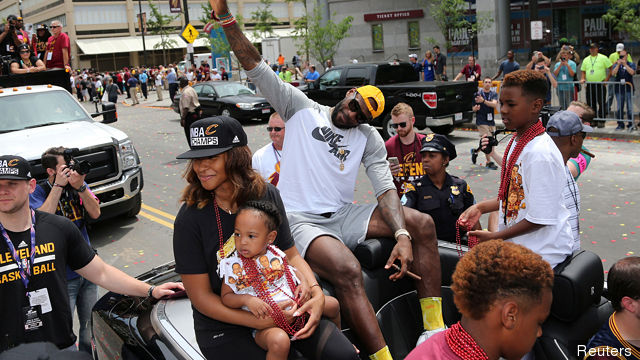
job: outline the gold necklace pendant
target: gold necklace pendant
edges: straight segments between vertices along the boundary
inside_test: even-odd
[[[340,171],[343,171],[345,167],[344,164],[344,158],[345,150],[343,149],[339,149],[338,152],[340,156],[340,167],[339,165]]]
[[[342,171],[343,171],[345,167],[343,162],[341,161],[339,168],[341,172]]]

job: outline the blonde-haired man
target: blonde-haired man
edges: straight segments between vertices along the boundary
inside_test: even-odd
[[[399,103],[391,110],[391,125],[398,133],[386,141],[387,158],[390,164],[390,168],[398,194],[401,196],[406,192],[406,185],[420,178],[425,174],[422,165],[422,158],[420,152],[422,139],[426,136],[416,133],[414,129],[415,117],[412,109],[407,103]]]

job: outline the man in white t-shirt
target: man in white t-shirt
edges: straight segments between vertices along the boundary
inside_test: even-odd
[[[211,71],[211,73],[210,77],[212,81],[218,81],[222,80],[222,78],[220,74],[219,75],[218,70],[217,68],[213,68]]]
[[[272,141],[254,153],[252,159],[252,167],[259,172],[264,179],[275,186],[278,184],[280,172],[280,162],[285,133],[285,124],[278,113],[272,113],[268,122],[267,130]]]
[[[415,283],[422,310],[424,330],[436,330],[444,327],[440,295],[441,271],[434,223],[430,216],[416,210],[402,207],[390,171],[383,140],[375,128],[367,124],[374,118],[383,114],[385,101],[381,90],[370,85],[349,89],[342,100],[332,108],[314,102],[298,89],[282,81],[264,61],[259,53],[236,24],[231,24],[223,28],[231,46],[248,76],[285,122],[288,132],[283,146],[280,176],[278,186],[286,209],[290,227],[298,249],[319,276],[332,282],[347,322],[362,344],[361,350],[369,354],[371,359],[388,360],[391,356],[366,293],[360,265],[352,252],[356,246],[367,238],[384,237],[395,237],[396,242],[385,267],[390,270],[396,260],[402,270],[391,275],[390,280],[403,278],[409,269],[423,278]],[[361,163],[372,183],[377,202],[370,204],[354,204],[354,190]],[[210,1],[216,14],[225,14],[229,12],[226,0]]]
[[[163,95],[162,90],[163,86],[163,73],[162,69],[156,73],[155,78],[155,84],[157,96],[157,101],[162,101],[163,99]]]
[[[552,138],[562,155],[565,165],[570,158],[574,158],[578,156],[582,148],[583,140],[587,133],[594,132],[591,126],[583,124],[579,116],[575,113],[571,111],[562,111],[554,114],[549,120],[546,128],[548,133]],[[570,214],[569,221],[571,228],[574,242],[572,249],[574,251],[580,250],[579,220],[580,206],[580,192],[572,174],[567,166],[565,166],[567,178],[563,193],[563,197],[566,206]]]

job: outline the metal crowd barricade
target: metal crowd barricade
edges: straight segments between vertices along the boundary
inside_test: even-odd
[[[593,108],[596,113],[595,121],[599,122],[599,126],[604,126],[604,122],[609,121],[619,121],[635,129],[635,116],[639,114],[638,105],[640,99],[634,90],[633,85],[629,82],[618,82],[614,81],[602,82],[597,82],[563,81],[557,80],[557,87],[551,89],[551,106],[559,106],[563,111],[567,108],[570,102],[576,100],[586,103]],[[610,98],[608,93],[612,91],[614,96]],[[621,105],[624,105],[624,109],[621,109]],[[609,99],[613,100],[609,103]]]

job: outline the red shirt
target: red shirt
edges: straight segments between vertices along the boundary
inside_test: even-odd
[[[399,196],[401,197],[406,191],[404,184],[420,179],[425,174],[422,163],[422,158],[420,152],[421,146],[421,142],[425,135],[417,134],[413,143],[409,145],[404,145],[397,134],[385,142],[385,146],[387,151],[387,157],[397,157],[399,161],[401,169],[399,173],[393,176],[395,185]]]
[[[61,32],[57,38],[52,36],[48,39],[47,48],[47,53],[45,56],[46,62],[46,66],[48,69],[55,68],[64,68],[65,66],[63,56],[63,51],[66,51],[69,56],[69,62],[70,60],[70,41],[68,35],[62,32]]]
[[[437,333],[428,339],[409,353],[405,360],[460,360],[460,358],[451,350],[446,341],[445,336],[445,331]]]

